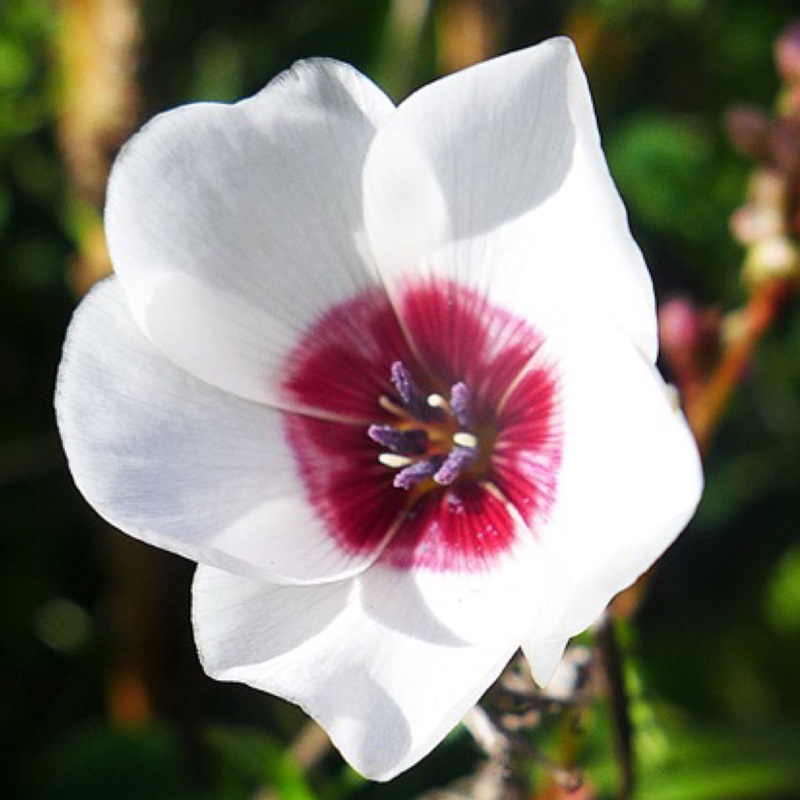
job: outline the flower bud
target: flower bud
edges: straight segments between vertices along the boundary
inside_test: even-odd
[[[732,146],[741,154],[758,161],[766,160],[769,155],[768,139],[770,126],[769,118],[762,110],[754,106],[741,105],[730,108],[725,115],[725,128]]]
[[[791,280],[800,278],[800,254],[796,245],[787,236],[776,236],[756,242],[749,250],[743,266],[743,276],[745,281],[753,285],[773,280]]]
[[[787,28],[777,40],[775,47],[775,58],[778,71],[782,79],[789,84],[800,83],[800,21],[796,21]]]
[[[730,228],[733,238],[742,245],[750,245],[760,240],[770,238],[784,233],[785,226],[784,215],[777,207],[749,203],[733,211],[730,220]]]
[[[785,210],[788,197],[788,188],[786,179],[779,171],[772,169],[759,169],[754,172],[750,180],[748,193],[751,200],[756,205],[778,209],[782,214]]]
[[[660,340],[662,352],[682,389],[686,391],[690,384],[694,384],[701,380],[716,362],[720,348],[720,331],[721,321],[719,312],[715,309],[698,308],[689,298],[677,297],[664,303],[660,308],[659,317]]]
[[[800,175],[800,119],[793,117],[783,117],[776,120],[769,133],[769,144],[774,162],[779,171],[783,173],[791,180]]]
[[[787,87],[781,94],[778,101],[778,107],[781,114],[785,116],[789,116],[800,117],[800,80],[798,82]]]

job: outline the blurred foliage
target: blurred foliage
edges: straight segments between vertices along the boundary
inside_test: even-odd
[[[208,731],[207,738],[210,750],[215,762],[217,793],[218,798],[237,798],[250,795],[263,786],[272,786],[283,800],[314,800],[315,795],[309,787],[301,772],[281,744],[265,734],[248,730],[240,731],[222,728],[215,728]]]
[[[189,570],[176,559],[130,542],[124,546],[96,520],[72,487],[55,434],[51,402],[60,347],[77,291],[96,277],[96,222],[100,209],[79,192],[62,140],[65,115],[76,98],[62,59],[65,15],[78,0],[3,0],[0,7],[0,518],[3,554],[0,560],[0,729],[6,766],[0,774],[0,793],[11,800],[57,800],[141,797],[181,800],[408,798],[469,771],[477,756],[465,734],[456,732],[434,755],[389,786],[365,785],[328,750],[305,771],[290,750],[303,716],[279,701],[203,679],[192,650],[186,610]],[[641,780],[637,797],[652,800],[800,797],[800,543],[800,314],[794,312],[772,330],[726,418],[707,461],[708,491],[697,520],[659,565],[636,623],[638,638],[627,646]],[[484,47],[507,50],[565,32],[575,39],[590,77],[610,166],[628,203],[632,226],[651,264],[660,298],[679,292],[727,308],[741,299],[740,252],[728,236],[728,216],[744,197],[748,166],[727,146],[720,121],[725,108],[739,101],[771,106],[778,88],[771,55],[775,37],[798,10],[795,0],[486,0]],[[455,29],[464,3],[373,0],[144,0],[137,5],[141,27],[135,75],[140,119],[188,100],[229,100],[251,93],[296,58],[319,54],[345,59],[380,81],[397,98],[480,49]],[[597,709],[583,755],[590,781],[610,797],[615,781],[607,721]],[[122,576],[134,569],[147,613],[127,607],[138,602]],[[85,0],[81,7],[113,7],[113,0]],[[138,673],[141,686],[118,678]]]

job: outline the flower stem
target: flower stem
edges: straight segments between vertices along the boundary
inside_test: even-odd
[[[765,281],[755,287],[743,311],[734,337],[724,352],[718,364],[702,388],[688,398],[685,410],[688,422],[696,438],[701,451],[706,452],[712,437],[722,417],[734,390],[743,376],[758,344],[770,327],[793,292],[793,288],[788,281]]]
[[[635,767],[633,749],[633,730],[630,712],[630,703],[625,679],[623,657],[619,644],[615,620],[611,614],[606,614],[596,628],[596,647],[601,666],[610,709],[614,746],[618,768],[619,787],[617,797],[621,800],[629,800],[633,795],[635,783]]]

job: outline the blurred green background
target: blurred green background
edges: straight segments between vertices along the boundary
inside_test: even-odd
[[[100,225],[103,185],[112,153],[137,124],[162,109],[191,100],[232,100],[252,93],[298,57],[327,54],[355,64],[399,100],[415,87],[477,59],[565,33],[574,37],[590,78],[607,155],[663,300],[679,293],[726,310],[742,302],[741,252],[728,235],[728,217],[743,202],[749,166],[727,143],[722,124],[724,109],[737,102],[773,106],[778,86],[773,60],[773,40],[800,11],[796,0],[447,0],[225,0],[0,0],[0,653],[0,796],[28,800],[115,800],[411,798],[471,771],[477,755],[465,734],[456,732],[433,756],[389,786],[365,784],[328,750],[306,771],[309,741],[296,741],[304,721],[298,710],[245,688],[217,684],[203,677],[194,653],[188,619],[190,564],[131,541],[98,520],[73,488],[55,432],[51,398],[63,334],[79,295],[107,268]],[[658,566],[626,641],[642,800],[711,800],[800,796],[800,312],[791,308],[769,332],[707,455],[707,493],[695,522]],[[594,797],[611,797],[615,769],[603,714],[598,711],[581,757]]]

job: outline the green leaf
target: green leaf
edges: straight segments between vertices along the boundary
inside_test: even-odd
[[[281,743],[264,733],[250,730],[219,726],[209,729],[206,734],[206,742],[216,758],[216,765],[220,786],[224,790],[223,797],[242,798],[249,797],[255,789],[270,789],[277,800],[316,800],[316,796],[309,787],[300,769]]]
[[[766,600],[766,611],[767,617],[774,629],[786,633],[795,633],[800,631],[800,544],[796,544],[785,553],[780,560],[772,576],[767,589]]]
[[[162,727],[149,727],[133,730],[110,728],[99,724],[79,730],[65,741],[45,760],[38,789],[34,794],[35,800],[140,800],[198,800],[200,796],[192,790],[184,752],[178,737],[174,732]]]
[[[800,783],[800,762],[797,758],[800,735],[799,727],[786,725],[760,730],[720,729],[716,728],[673,730],[669,733],[670,748],[662,758],[641,765],[641,780],[637,796],[649,800],[751,800],[795,797]]]
[[[705,235],[708,225],[715,222],[715,211],[710,205],[704,185],[713,146],[709,133],[694,118],[671,115],[651,111],[631,116],[609,140],[608,156],[612,171],[626,201],[641,220],[657,230],[677,234],[689,240],[695,240]]]

